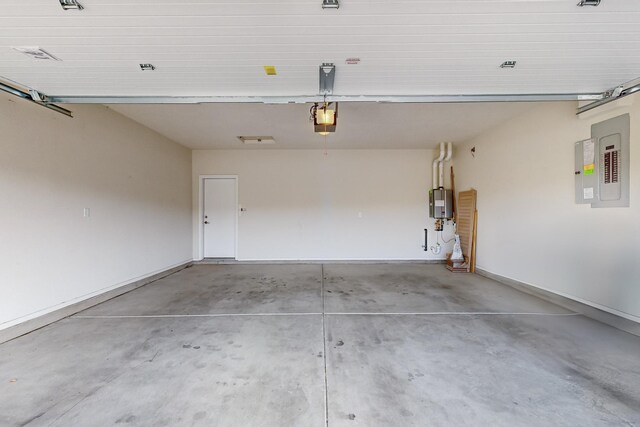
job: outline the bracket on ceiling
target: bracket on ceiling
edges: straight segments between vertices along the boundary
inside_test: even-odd
[[[38,92],[39,91],[33,90],[29,90],[29,94],[31,97],[33,101],[43,103],[47,101],[47,96]]]
[[[577,6],[581,7],[588,6],[597,6],[600,4],[601,0],[580,0],[579,4],[578,2],[577,5]]]
[[[640,78],[637,78],[604,92],[601,99],[578,108],[577,111],[577,115],[591,110],[600,106],[604,105],[640,91]]]
[[[64,11],[65,10],[82,10],[85,8],[76,0],[59,0],[60,4]]]
[[[340,5],[339,4],[339,0],[323,0],[322,4],[322,8],[325,9],[330,8],[334,9],[338,9]]]
[[[333,91],[336,69],[334,63],[323,63],[319,68],[319,93],[322,95],[332,95]]]
[[[9,85],[4,83],[0,82],[0,90],[11,94],[31,102],[35,103],[44,107],[65,115],[69,117],[73,117],[72,112],[55,104],[51,104],[47,96],[35,90],[29,89],[28,92]]]

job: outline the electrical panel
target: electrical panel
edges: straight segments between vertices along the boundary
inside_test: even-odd
[[[437,219],[451,219],[453,216],[452,208],[453,206],[452,191],[443,189],[431,189],[429,195],[429,217]]]
[[[606,136],[600,140],[600,172],[599,176],[600,180],[600,201],[607,201],[620,200],[622,195],[621,192],[620,167],[621,153],[620,134]]]
[[[630,116],[626,114],[592,125],[591,130],[592,139],[576,142],[575,147],[575,159],[576,203],[590,203],[592,207],[629,207],[629,175],[630,161],[629,156]]]

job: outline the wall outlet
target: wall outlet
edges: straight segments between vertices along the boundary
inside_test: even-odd
[[[90,217],[91,211],[90,213],[90,208],[84,208],[83,211],[83,217],[87,218]]]

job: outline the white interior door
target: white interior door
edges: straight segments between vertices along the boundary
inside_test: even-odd
[[[204,178],[203,229],[204,258],[235,258],[237,209],[236,190],[237,180],[233,178]]]

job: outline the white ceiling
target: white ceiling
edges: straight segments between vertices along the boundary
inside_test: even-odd
[[[526,93],[590,93],[603,91],[640,75],[640,0],[603,0],[599,7],[576,7],[576,0],[342,0],[339,10],[322,10],[320,0],[79,0],[86,8],[82,11],[63,11],[57,0],[4,1],[0,19],[0,75],[51,96],[78,95],[117,95],[280,96],[313,95],[318,93],[318,67],[323,61],[337,64],[335,95],[515,94]],[[11,46],[38,46],[61,58],[61,62],[35,61],[11,50]],[[517,69],[499,69],[499,64],[506,60],[518,60]],[[262,65],[276,65],[279,75],[266,77]],[[139,63],[153,63],[157,71],[141,72]],[[348,56],[361,58],[360,65],[345,65]]]
[[[339,104],[338,126],[336,132],[325,137],[313,133],[313,126],[309,119],[309,104],[285,104],[281,105],[253,104],[151,105],[113,105],[109,107],[192,149],[289,148],[330,148],[334,149],[359,148],[432,148],[442,141],[458,142],[467,140],[530,108],[532,104],[522,103],[413,104],[352,102]],[[273,136],[277,144],[265,146],[244,146],[236,137],[241,136]]]

